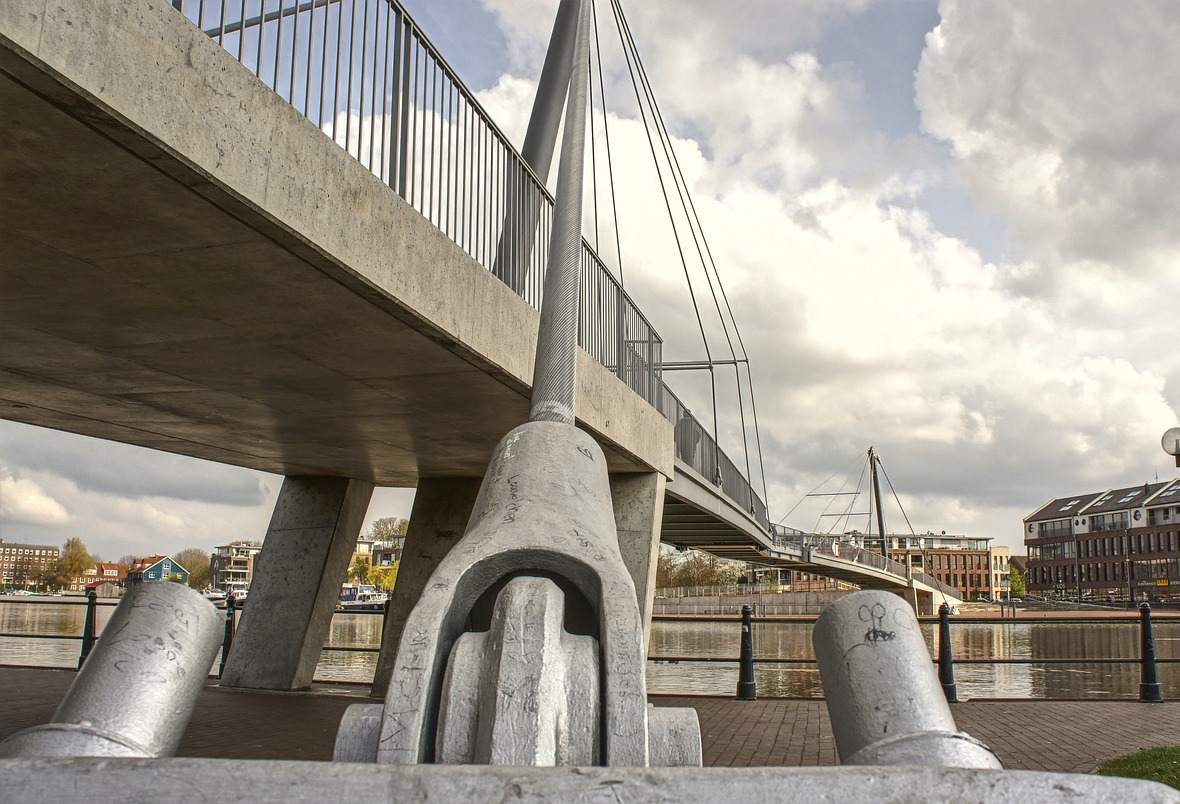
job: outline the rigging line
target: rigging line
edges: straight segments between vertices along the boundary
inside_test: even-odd
[[[760,440],[760,431],[754,395],[752,376],[747,358],[745,366],[750,392],[750,402],[754,428],[755,442],[758,458],[758,465],[762,482],[763,502],[767,509],[766,513],[767,521],[770,522],[770,505],[766,474]]]
[[[589,52],[587,70],[588,76],[588,95],[589,101],[588,106],[590,158],[591,175],[592,204],[594,224],[594,250],[596,254],[600,253],[598,196],[597,179],[597,166],[595,142],[596,138],[592,135],[595,129],[594,124],[593,81],[594,77],[593,60],[593,52]],[[593,1],[590,6],[592,15],[594,6]]]
[[[846,530],[849,523],[849,517],[859,498],[861,491],[861,487],[864,482],[866,465],[862,463],[860,471],[860,475],[857,480],[855,495],[850,499],[847,506],[843,508],[844,518],[844,524],[841,530]],[[847,487],[853,475],[849,474],[839,488],[842,490]],[[826,513],[831,510],[835,502],[834,498],[824,507],[823,512]],[[828,531],[829,535],[839,523],[838,521],[833,523],[832,527]],[[818,520],[814,530],[819,531],[819,523]]]
[[[647,115],[644,109],[640,90],[636,80],[631,54],[626,45],[626,37],[622,35],[622,29],[620,21],[621,9],[618,0],[611,0],[614,17],[624,45],[623,50],[633,88],[636,94],[639,110],[664,199],[671,220],[671,207],[666,186],[647,121]],[[688,277],[687,264],[679,233],[672,220],[672,231],[686,279],[698,326],[707,358],[711,360],[711,354],[705,333],[695,292]]]
[[[690,228],[703,271],[731,356],[736,360],[738,355],[729,331],[732,325],[743,359],[747,356],[740,332],[698,214],[674,148],[671,147],[671,138],[652,89],[625,15],[622,15],[622,23],[626,28],[626,34],[635,52],[637,68],[649,99],[653,115],[662,134],[661,139],[662,145],[666,139],[665,154],[676,182],[679,199]],[[735,386],[738,398],[747,479],[751,476],[748,433],[745,418],[745,409],[740,372],[735,369]],[[761,462],[760,439],[755,422],[755,440]],[[764,493],[766,495],[764,468],[760,465],[763,479]],[[724,311],[718,297],[718,290],[725,304]],[[752,375],[750,375],[750,392],[753,396]],[[712,277],[709,270],[710,263],[712,267]]]
[[[882,462],[878,459],[878,465],[887,482],[897,504],[910,531],[911,535],[917,536],[914,530],[895,490],[885,470]]]
[[[728,304],[728,300],[726,295],[702,225],[674,148],[670,147],[671,139],[670,133],[667,137],[669,143],[667,156],[672,169],[683,189],[681,196],[682,207],[694,237],[703,272],[709,285],[719,317],[728,342],[729,338],[728,326],[717,299],[717,289],[721,291],[722,296],[726,301],[726,307],[729,314],[729,321],[737,334],[737,323]],[[654,116],[663,132],[667,133],[667,127],[648,80],[646,71],[635,47],[639,72],[650,96]],[[710,263],[719,288],[715,289],[709,273]],[[634,47],[634,41],[628,24],[627,32]],[[732,341],[729,345],[731,354],[736,359]],[[709,253],[709,261],[705,260],[705,253]],[[742,352],[744,357],[745,353],[743,344]],[[703,245],[705,252],[700,252]],[[740,333],[737,338],[741,343]]]
[[[643,100],[646,98],[652,113],[654,127],[683,207],[683,194],[668,154],[670,147],[667,131],[658,122],[658,109],[629,26],[623,13],[619,0],[612,0],[616,23],[622,39],[628,66],[653,157],[657,164],[657,171],[684,272],[707,357],[711,361],[712,357],[692,282],[672,210],[671,204],[651,139],[651,131],[647,124],[647,117],[643,110]],[[714,449],[715,476],[713,482],[720,480],[720,455],[716,381],[715,373],[710,369]],[[690,219],[689,223],[694,243],[700,256],[700,247]],[[640,77],[641,91],[635,80],[636,72]],[[634,58],[634,68],[632,64],[632,54]]]
[[[599,85],[604,131],[604,141],[606,152],[606,159],[616,246],[620,287],[624,287],[624,271],[621,245],[616,188],[613,173],[613,160],[611,154],[611,143],[609,129],[609,116],[606,105],[605,90],[605,81],[603,75],[601,49],[595,4],[592,8],[592,20],[594,28],[595,44],[599,74]]]
[[[807,496],[811,496],[817,490],[826,484],[839,474],[843,472],[851,466],[859,457],[859,456],[850,460],[844,465],[830,475],[806,495],[797,502],[776,524],[785,526],[784,524],[786,517],[793,513],[806,498]]]

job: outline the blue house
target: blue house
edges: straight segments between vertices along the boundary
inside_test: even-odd
[[[190,573],[169,556],[156,555],[142,558],[136,558],[127,573],[125,583],[130,584],[148,581],[155,581],[166,580],[171,576],[178,576],[181,581],[187,584]]]

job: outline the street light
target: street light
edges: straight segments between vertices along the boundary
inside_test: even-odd
[[[1162,438],[1161,444],[1164,451],[1168,454],[1174,456],[1176,466],[1180,468],[1180,427],[1173,427],[1165,432]]]

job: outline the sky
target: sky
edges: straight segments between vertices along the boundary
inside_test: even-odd
[[[987,536],[1021,554],[1021,519],[1054,497],[1133,485],[1178,474],[1159,437],[1180,420],[1180,355],[1174,333],[1180,270],[1180,59],[1180,5],[1159,2],[848,0],[641,0],[625,11],[670,132],[749,358],[771,518],[805,530],[828,528],[813,506],[796,504],[874,445],[905,512],[886,510],[888,528]],[[106,559],[262,538],[282,478],[0,421],[0,539],[55,544],[77,535]],[[665,360],[699,360],[705,351],[620,56],[607,3],[598,0],[606,112],[596,109],[596,179],[605,199],[604,119],[610,128],[624,285],[665,340]],[[407,8],[508,135],[520,144],[557,0],[413,0]],[[754,412],[717,371],[721,446],[741,463],[741,411]],[[707,375],[676,374],[667,380],[703,420],[711,416]],[[409,513],[412,490],[379,490],[366,520]],[[615,236],[609,207],[600,200],[597,217],[604,243]],[[720,330],[706,321],[714,355]]]

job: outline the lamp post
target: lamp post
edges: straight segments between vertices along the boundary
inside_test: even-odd
[[[1172,427],[1164,433],[1161,441],[1161,445],[1164,451],[1175,458],[1175,463],[1176,467],[1180,468],[1180,427]]]

